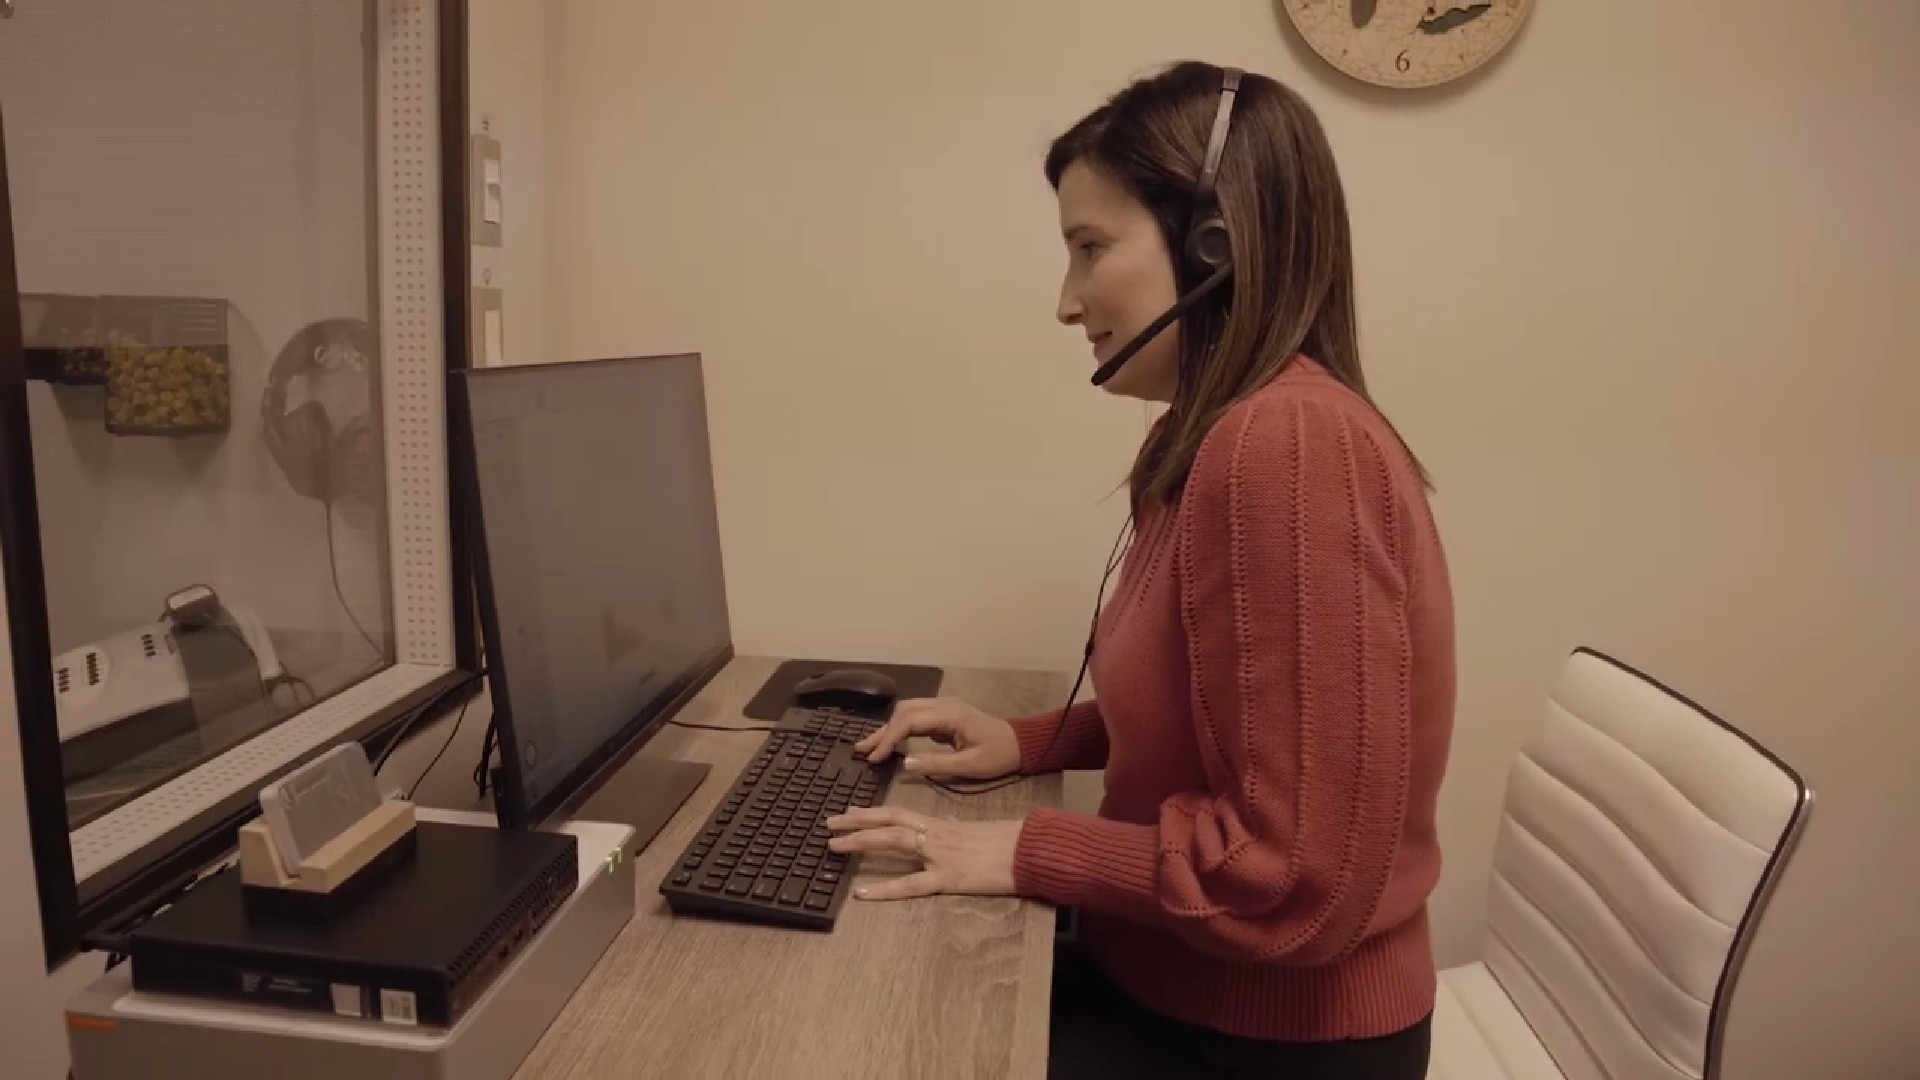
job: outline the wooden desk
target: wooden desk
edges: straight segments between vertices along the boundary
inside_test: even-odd
[[[525,1078],[740,1080],[762,1077],[827,1078],[1040,1078],[1045,1073],[1053,923],[1051,908],[1014,899],[951,897],[888,903],[848,900],[831,934],[672,916],[656,890],[667,871],[764,738],[762,733],[735,734],[668,727],[640,753],[712,763],[714,771],[638,861],[636,914],[516,1074]],[[901,774],[887,801],[932,814],[966,818],[1020,817],[1031,805],[1059,803],[1060,777],[1042,777],[974,798],[955,797]],[[949,668],[942,691],[1004,716],[1057,707],[1069,684],[1060,675]],[[773,658],[738,658],[676,718],[693,723],[745,723],[739,711],[778,664]],[[473,805],[468,777],[483,724],[468,716],[461,741],[422,789],[421,801],[464,808]],[[445,737],[429,730],[404,749],[420,766],[394,761],[395,776],[413,776]],[[892,875],[904,865],[863,858],[859,881]]]

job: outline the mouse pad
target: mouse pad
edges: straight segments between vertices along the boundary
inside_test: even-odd
[[[895,681],[901,699],[936,696],[944,678],[944,671],[939,667],[874,663],[855,660],[824,660],[811,659],[787,661],[778,667],[742,711],[746,718],[768,721],[778,721],[791,706],[794,688],[805,679],[819,673],[848,668],[859,668],[883,673]]]

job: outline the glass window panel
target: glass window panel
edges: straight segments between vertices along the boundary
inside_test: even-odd
[[[393,648],[381,410],[372,72],[368,8],[350,0],[61,0],[22,4],[0,31],[0,100],[5,100],[15,243],[30,367],[30,411],[70,827],[77,827],[391,664]]]

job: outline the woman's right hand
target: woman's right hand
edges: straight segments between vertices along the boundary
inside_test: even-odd
[[[954,749],[907,756],[902,765],[910,773],[936,778],[994,779],[1015,772],[1021,764],[1019,741],[1012,725],[1004,719],[989,715],[955,697],[907,699],[898,702],[891,719],[880,729],[855,744],[855,750],[875,762],[883,761],[911,736],[927,736]]]

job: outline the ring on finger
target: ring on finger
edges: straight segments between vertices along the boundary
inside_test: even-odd
[[[914,830],[914,839],[913,843],[915,854],[919,855],[924,853],[924,847],[928,834],[928,828],[924,825],[915,825]]]

